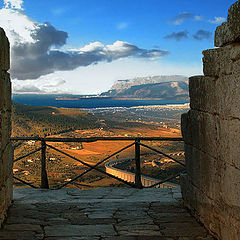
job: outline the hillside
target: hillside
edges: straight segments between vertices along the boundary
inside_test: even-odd
[[[73,109],[50,107],[45,107],[26,105],[20,104],[15,102],[13,103],[12,126],[12,136],[46,136],[60,133],[77,129],[89,129],[98,127],[99,123],[98,119],[91,114],[78,109]]]
[[[116,97],[137,98],[147,98],[170,99],[188,99],[189,95],[188,94],[188,82],[186,77],[178,76],[161,76],[163,77],[143,78],[139,78],[131,80],[121,80],[116,83],[112,87],[108,92],[102,93],[102,96]],[[171,81],[165,82],[170,79],[180,80],[178,81]],[[157,82],[162,81],[164,82]]]

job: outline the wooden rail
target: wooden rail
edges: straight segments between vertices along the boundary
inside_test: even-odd
[[[11,138],[12,141],[41,141],[41,147],[29,153],[14,160],[16,162],[41,150],[41,181],[40,188],[49,189],[48,176],[46,168],[46,151],[47,147],[52,149],[80,163],[89,168],[84,172],[76,176],[72,179],[60,185],[54,187],[54,189],[60,189],[65,186],[75,181],[93,169],[121,182],[131,187],[139,188],[140,189],[144,187],[143,180],[141,172],[141,166],[140,162],[141,154],[141,147],[147,148],[157,153],[169,158],[179,164],[185,166],[183,163],[168,155],[160,151],[145,144],[141,143],[141,141],[171,141],[176,142],[183,141],[183,138],[154,137],[101,137],[79,138],[54,138],[26,137],[22,137],[18,138]],[[52,146],[47,144],[47,142],[65,142],[86,143],[95,142],[98,141],[135,141],[127,146],[121,149],[100,161],[93,166],[63,151]],[[134,183],[116,176],[108,172],[98,168],[99,165],[105,162],[112,157],[129,148],[134,145],[135,147],[135,172]],[[14,176],[15,179],[29,186],[36,188],[36,186]],[[155,182],[151,185],[146,187],[155,187],[167,181],[163,180],[158,183]],[[172,176],[172,178],[179,176],[180,175]],[[171,179],[170,176],[167,180]]]

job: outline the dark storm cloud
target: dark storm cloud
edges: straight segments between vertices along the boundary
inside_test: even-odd
[[[172,39],[178,41],[180,41],[185,38],[185,39],[188,38],[188,32],[186,31],[181,31],[179,32],[174,32],[170,34],[165,36],[164,39]]]
[[[204,30],[198,30],[193,36],[194,39],[197,40],[201,41],[202,40],[206,40],[211,39],[212,35],[212,32]]]
[[[186,19],[190,19],[194,17],[193,13],[188,12],[184,12],[177,15],[177,16],[172,19],[169,20],[169,22],[173,24],[178,25],[182,24]]]
[[[68,37],[66,32],[57,30],[49,23],[38,25],[38,27],[32,34],[32,38],[36,41],[33,43],[26,43],[18,44],[12,47],[12,64],[11,71],[12,77],[20,80],[31,79],[35,79],[41,76],[58,71],[62,71],[73,70],[81,66],[86,66],[103,61],[111,62],[120,58],[132,57],[145,58],[149,58],[149,59],[162,57],[169,54],[169,52],[164,50],[154,49],[148,50],[139,48],[136,46],[125,42],[117,41],[112,45],[107,45],[105,46],[100,43],[93,43],[88,45],[87,48],[78,50],[71,51],[53,50],[53,48],[58,48],[64,46]]]

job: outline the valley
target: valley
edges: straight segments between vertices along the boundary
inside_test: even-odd
[[[188,105],[170,106],[149,106],[125,108],[99,108],[83,110],[48,107],[34,107],[26,105],[15,104],[13,120],[13,137],[20,136],[58,137],[73,138],[106,137],[180,137],[180,115],[188,110]],[[126,146],[132,143],[131,141],[99,141],[88,143],[47,143],[91,165],[95,164],[106,157]],[[49,148],[47,150],[47,169],[50,186],[58,185],[70,180],[75,176],[87,170],[87,167],[76,161]],[[179,166],[147,149],[141,148],[142,162],[142,174],[161,179],[179,170]],[[14,164],[14,174],[18,177],[34,185],[40,185],[40,153],[38,152]],[[110,186],[123,185],[117,181],[94,170],[67,186],[83,189],[102,186]],[[183,151],[183,144],[179,142],[163,142],[149,141],[145,144],[170,154]],[[15,158],[22,156],[40,147],[40,142],[30,141],[23,142],[15,142]],[[134,147],[132,147],[116,155],[109,160],[134,157]],[[130,160],[128,166],[119,166],[127,169],[133,169],[132,163]],[[23,187],[22,183],[15,181],[15,187]],[[105,170],[104,163],[98,168]],[[158,163],[163,167],[159,168],[154,162]],[[183,160],[183,155],[178,157]]]

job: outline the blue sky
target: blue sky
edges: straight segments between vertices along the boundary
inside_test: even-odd
[[[236,0],[213,0],[209,1],[203,0],[175,0],[169,1],[161,0],[51,0],[1,0],[0,21],[0,26],[5,29],[12,46],[12,71],[14,91],[21,93],[27,92],[46,93],[64,92],[81,94],[96,93],[109,89],[114,81],[120,79],[152,75],[166,75],[179,74],[189,76],[202,73],[202,49],[213,48],[214,32],[216,27],[227,18],[227,10]],[[22,60],[26,54],[26,59]]]

